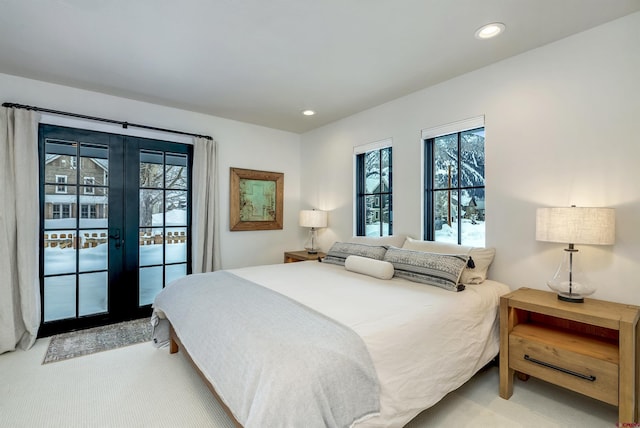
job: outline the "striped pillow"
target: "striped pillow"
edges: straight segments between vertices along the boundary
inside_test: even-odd
[[[385,253],[384,260],[393,264],[395,276],[407,279],[411,281],[422,283],[439,287],[452,291],[461,291],[465,289],[464,284],[458,284],[463,270],[466,267],[469,256],[465,255],[457,255],[430,253],[419,251],[415,251],[391,247]]]
[[[384,246],[375,246],[357,243],[335,242],[330,249],[326,256],[322,261],[328,263],[340,265],[344,266],[346,258],[350,255],[355,255],[369,258],[377,260],[382,260],[388,248]]]

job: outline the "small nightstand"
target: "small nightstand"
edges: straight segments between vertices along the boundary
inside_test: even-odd
[[[619,407],[619,423],[638,423],[638,401],[640,397],[638,360],[640,349],[638,339],[640,335],[640,307],[585,298],[584,304],[559,301],[553,292],[522,288],[501,297],[500,306],[500,397],[507,399],[511,397],[515,372],[544,380]]]
[[[318,260],[319,258],[323,258],[327,255],[325,253],[319,252],[315,254],[310,254],[305,250],[300,251],[289,251],[284,253],[284,263],[298,262],[301,261]]]

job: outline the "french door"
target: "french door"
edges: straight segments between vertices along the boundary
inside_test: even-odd
[[[184,144],[43,124],[39,130],[40,176],[40,267],[42,322],[39,335],[44,336],[66,331],[148,316],[155,296],[167,283],[190,273],[192,146]]]

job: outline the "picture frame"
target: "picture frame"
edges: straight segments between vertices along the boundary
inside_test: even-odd
[[[230,167],[230,231],[239,231],[276,230],[283,229],[283,203],[284,173],[254,170]]]

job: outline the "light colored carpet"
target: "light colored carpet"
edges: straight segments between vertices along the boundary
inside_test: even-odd
[[[139,343],[151,341],[152,337],[152,329],[149,317],[135,320],[56,335],[51,337],[49,345],[42,364],[65,360],[76,357],[114,349]]]
[[[197,427],[232,428],[231,423],[202,381],[181,353],[170,355],[166,348],[156,349],[148,342],[41,366],[42,357],[47,349],[48,339],[39,339],[31,350],[10,352],[0,355],[0,426],[16,428],[29,427],[115,427]],[[525,383],[517,380],[511,400],[503,400],[498,395],[498,369],[494,367],[476,375],[472,380],[412,421],[406,428],[454,427],[458,428],[509,427],[525,428],[562,427],[614,428],[616,424],[617,408],[533,379]]]

